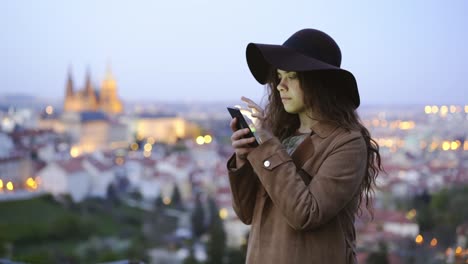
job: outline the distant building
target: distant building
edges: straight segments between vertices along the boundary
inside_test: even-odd
[[[14,144],[11,138],[6,133],[0,132],[0,158],[4,158],[10,155],[10,154],[14,149]]]
[[[90,173],[83,167],[83,158],[74,158],[74,159],[54,161],[50,163],[39,172],[38,175],[42,180],[41,189],[54,195],[70,195],[70,196],[74,202],[79,202],[86,198],[90,193],[92,181]]]
[[[177,143],[181,139],[191,138],[199,135],[199,130],[196,125],[174,114],[154,113],[140,113],[134,116],[127,116],[123,114],[123,105],[117,94],[117,84],[109,69],[106,76],[99,90],[94,87],[88,72],[83,90],[77,90],[70,72],[67,80],[63,105],[63,112],[59,113],[50,106],[42,113],[38,122],[41,129],[51,129],[58,133],[65,134],[71,156],[76,157],[85,153],[89,153],[99,150],[113,150],[123,148],[128,148],[130,143],[136,139],[140,141],[149,140],[151,145],[161,143],[172,144]]]
[[[20,152],[18,153],[12,153],[7,156],[0,156],[0,192],[5,191],[8,189],[7,183],[11,182],[11,190],[25,189],[25,183],[28,178],[34,176],[33,172],[33,168],[34,164],[28,154],[24,152]]]
[[[40,112],[39,118],[37,122],[37,125],[39,129],[50,130],[52,130],[57,133],[62,133],[66,130],[65,129],[61,120],[61,114],[56,111],[52,106],[48,106],[46,110],[41,113]]]
[[[55,136],[52,131],[36,130],[18,130],[8,134],[0,132],[0,192],[4,191],[8,191],[28,189],[34,184],[31,181],[35,176],[36,171],[44,166],[44,162],[41,159],[45,160],[54,155],[54,145],[49,143]],[[27,184],[29,179],[29,185]]]
[[[356,218],[356,222],[355,224],[357,233],[359,234],[356,242],[357,248],[362,248],[378,250],[376,241],[385,241],[391,251],[398,247],[399,243],[405,239],[414,239],[420,232],[419,227],[414,218],[408,217],[404,212],[392,210],[385,210],[374,208],[374,219],[370,222],[370,216],[367,212],[359,217]]]
[[[174,114],[159,114],[143,113],[135,117],[134,122],[134,133],[140,138],[153,138],[158,143],[167,143],[172,144],[177,142],[177,140],[190,137],[197,135],[197,127],[185,120],[185,119]]]
[[[91,183],[89,196],[102,198],[106,198],[107,196],[108,189],[113,182],[115,181],[116,177],[114,171],[114,165],[108,160],[104,159],[100,159],[92,156],[87,156],[89,157],[84,158],[82,165],[88,171],[91,178]]]
[[[65,97],[63,110],[66,112],[99,111],[112,115],[115,114],[119,114],[123,112],[123,105],[118,96],[117,89],[117,84],[109,68],[99,91],[92,84],[90,73],[88,72],[86,77],[85,86],[82,90],[76,90],[75,88],[73,79],[70,71],[66,85]]]
[[[86,112],[74,113],[70,112],[62,114],[62,122],[66,132],[70,135],[73,146],[72,147],[72,157],[74,152],[77,156],[83,153],[90,153],[99,150],[106,150],[127,147],[129,139],[128,130],[126,125],[109,119],[103,112]]]

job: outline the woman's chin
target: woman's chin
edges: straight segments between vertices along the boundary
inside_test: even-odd
[[[295,109],[285,108],[287,107],[284,108],[287,113],[292,114],[297,114],[297,110],[296,112]]]

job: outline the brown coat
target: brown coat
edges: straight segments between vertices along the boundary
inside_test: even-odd
[[[235,156],[228,161],[229,177],[232,192],[233,208],[242,222],[252,226],[249,237],[246,263],[251,264],[273,263],[284,264],[308,263],[317,264],[356,264],[354,248],[355,240],[354,216],[356,212],[360,185],[365,175],[367,150],[365,142],[359,131],[348,131],[326,122],[319,122],[312,128],[311,141],[303,141],[312,147],[311,156],[307,157],[302,169],[311,179],[310,185],[306,186],[291,158],[277,138],[270,139],[254,149],[248,156],[248,162],[239,169],[235,169]]]

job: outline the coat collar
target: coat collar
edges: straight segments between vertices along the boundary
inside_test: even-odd
[[[314,134],[314,133],[318,135],[319,137],[324,138],[328,137],[333,131],[337,129],[338,125],[336,122],[329,121],[325,120],[320,120],[311,127],[312,133],[311,131],[311,135]]]

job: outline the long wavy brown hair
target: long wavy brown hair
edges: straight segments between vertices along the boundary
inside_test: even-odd
[[[341,127],[348,130],[355,130],[360,131],[365,141],[367,148],[367,165],[366,174],[360,186],[358,203],[359,213],[362,213],[361,204],[364,200],[367,209],[373,218],[372,201],[377,176],[383,169],[379,152],[379,146],[377,142],[371,138],[370,132],[362,123],[349,95],[343,88],[342,79],[337,77],[337,72],[329,71],[318,71],[314,72],[297,72],[300,85],[304,93],[304,104],[312,110],[314,119],[331,121],[336,123]],[[282,140],[294,134],[300,126],[300,122],[297,114],[290,114],[285,111],[277,88],[279,81],[276,70],[271,72],[267,88],[268,101],[265,108],[266,126],[270,127],[275,136]]]

